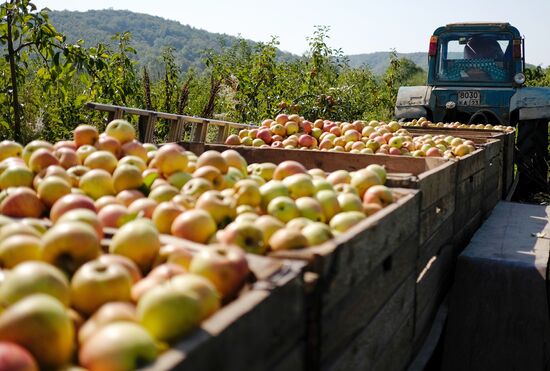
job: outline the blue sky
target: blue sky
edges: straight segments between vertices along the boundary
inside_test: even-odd
[[[400,52],[426,51],[430,34],[439,26],[454,22],[479,21],[507,21],[517,27],[526,39],[526,58],[529,63],[546,66],[550,65],[550,0],[526,0],[522,1],[502,0],[395,0],[391,1],[343,0],[292,0],[263,1],[245,0],[233,0],[229,1],[215,0],[178,1],[106,0],[82,1],[54,0],[34,0],[39,8],[47,7],[54,10],[123,9],[159,16],[213,32],[235,35],[258,41],[268,41],[271,36],[278,36],[281,49],[299,54],[307,50],[307,36],[311,36],[315,25],[331,26],[329,45],[341,49],[347,54],[355,54],[389,50],[393,48]]]

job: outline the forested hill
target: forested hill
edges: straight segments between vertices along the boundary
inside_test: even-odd
[[[208,49],[219,50],[221,44],[230,45],[236,42],[239,38],[223,34],[213,33],[159,17],[122,10],[104,9],[106,10],[92,10],[84,12],[66,11],[51,11],[50,20],[59,32],[66,35],[70,43],[80,39],[85,40],[87,47],[101,42],[113,45],[112,36],[118,33],[129,31],[132,35],[132,46],[137,52],[136,57],[140,63],[153,66],[157,63],[163,49],[168,46],[174,48],[177,63],[182,66],[184,70],[192,66],[200,68],[203,62],[203,52]],[[293,54],[280,52],[281,58],[293,58]]]
[[[220,42],[230,45],[236,42],[239,38],[223,34],[213,33],[159,17],[122,10],[104,9],[106,10],[92,10],[84,12],[66,11],[54,11],[50,12],[50,18],[55,27],[62,33],[68,36],[68,42],[74,42],[79,39],[85,40],[88,47],[98,43],[112,43],[111,37],[117,33],[131,32],[133,39],[133,46],[138,52],[136,56],[139,62],[152,67],[158,64],[158,60],[163,48],[168,46],[173,47],[175,51],[176,61],[184,70],[190,66],[201,67],[203,62],[203,50],[212,49],[219,50]],[[390,52],[377,52],[349,56],[351,67],[369,66],[375,74],[383,74],[389,64]],[[426,70],[427,60],[427,53],[404,53],[398,55],[411,60]],[[289,59],[299,57],[290,53],[280,52],[280,58]]]

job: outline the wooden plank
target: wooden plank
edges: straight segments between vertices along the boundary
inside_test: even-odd
[[[417,269],[421,269],[426,266],[429,260],[440,251],[443,246],[452,243],[454,235],[454,219],[452,215],[443,221],[436,230],[434,230],[427,240],[420,245],[416,265]]]
[[[548,370],[550,366],[550,329],[548,283],[548,266],[550,246],[548,221],[550,217],[550,207],[512,203],[500,201],[491,216],[478,231],[465,251],[459,256],[451,299],[445,341],[442,370]]]
[[[403,369],[411,355],[410,352],[412,340],[412,327],[414,314],[414,275],[410,275],[391,297],[367,326],[358,334],[344,351],[336,358],[329,361],[322,365],[322,370],[343,371],[381,369],[389,371]],[[406,354],[400,355],[400,361],[390,367],[392,363],[384,356],[387,349],[393,349],[395,344],[399,344],[402,349],[407,349]]]
[[[444,246],[417,272],[417,276],[415,290],[415,324],[413,348],[419,349],[425,338],[431,326],[432,321],[450,286],[454,272],[455,260],[453,246],[449,244]]]
[[[414,269],[416,260],[416,250],[412,248],[405,248],[418,237],[415,234],[403,239],[398,247],[380,264],[360,282],[350,282],[353,286],[353,293],[346,296],[331,306],[323,304],[322,319],[322,329],[321,342],[323,358],[329,358],[333,355],[343,351],[348,345],[349,340],[370,322],[379,309]],[[340,286],[332,283],[327,289],[323,299],[328,300],[332,290],[340,290]]]
[[[456,196],[454,192],[448,192],[442,196],[431,205],[422,209],[421,208],[420,221],[420,238],[419,242],[421,246],[423,245],[436,234],[437,234],[443,224],[447,223],[450,219],[454,220]]]
[[[182,140],[184,132],[185,126],[185,120],[182,118],[180,116],[174,125],[173,123],[170,127],[168,136],[167,141],[170,142],[177,142]]]

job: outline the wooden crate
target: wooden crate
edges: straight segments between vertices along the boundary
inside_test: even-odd
[[[198,143],[179,143],[188,149],[198,154],[208,150],[223,151],[230,148],[239,152],[249,163],[270,161],[277,164],[286,160],[293,160],[298,161],[308,168],[321,168],[326,171],[332,171],[342,169],[351,171],[360,169],[372,164],[384,165],[388,173],[386,184],[391,187],[418,189],[421,193],[419,240],[420,247],[417,268],[423,268],[428,259],[444,245],[450,242],[453,235],[453,217],[455,209],[455,185],[457,173],[457,162],[440,158],[417,158],[401,156],[373,155],[360,155],[336,152],[293,150],[269,148],[259,148],[240,146],[232,146]]]
[[[413,134],[417,133],[418,134],[446,134],[470,139],[474,138],[483,139],[497,139],[502,141],[503,164],[502,165],[502,184],[501,182],[502,193],[501,198],[505,199],[512,185],[514,178],[514,169],[515,147],[516,131],[510,132],[504,132],[497,130],[467,129],[463,128],[460,129],[444,128],[404,127]]]
[[[303,273],[304,264],[300,262],[252,255],[246,255],[256,281],[249,284],[236,299],[224,306],[217,312],[201,324],[200,328],[161,355],[156,362],[145,370],[228,370],[305,370],[306,318]],[[161,240],[163,244],[169,243],[197,249],[196,244],[169,236],[162,235]]]

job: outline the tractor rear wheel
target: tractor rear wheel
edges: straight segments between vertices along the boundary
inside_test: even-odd
[[[541,192],[550,193],[550,188],[548,184],[548,120],[539,119],[541,120],[530,120],[519,122],[517,128],[518,132],[517,137],[517,146],[516,159],[519,181],[514,195],[514,199],[520,201],[532,201],[535,194]]]

